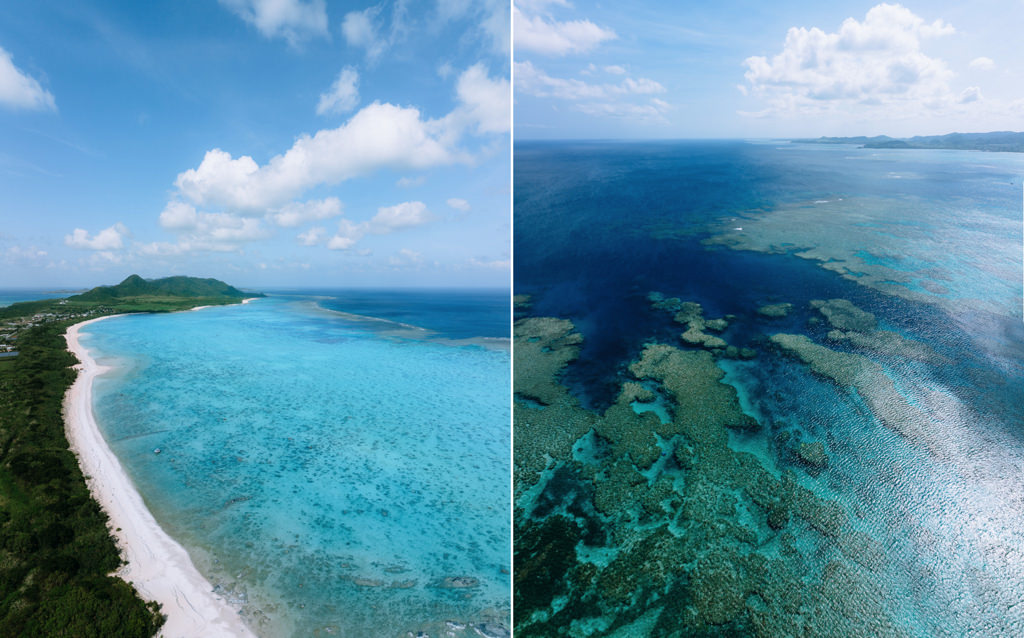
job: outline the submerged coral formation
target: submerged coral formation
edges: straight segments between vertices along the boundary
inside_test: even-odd
[[[793,470],[768,467],[758,456],[734,449],[730,438],[757,430],[761,424],[742,409],[735,388],[723,382],[725,374],[710,351],[650,343],[630,365],[615,402],[600,413],[582,407],[558,378],[578,355],[582,339],[563,319],[529,318],[515,324],[515,627],[517,636],[849,636],[902,636],[889,602],[872,577],[882,554],[878,541],[854,528],[844,507],[804,487]],[[855,355],[812,349],[797,336],[781,335],[776,344],[849,383],[875,371]],[[659,295],[650,299],[656,308],[676,313],[676,320],[700,332],[708,328],[700,306]],[[813,441],[798,448],[806,463],[823,472],[828,464],[822,443]],[[648,408],[660,402],[667,406],[660,414]]]
[[[837,342],[845,342],[857,348],[890,356],[898,356],[934,364],[948,363],[947,359],[937,353],[925,343],[906,338],[896,332],[877,329],[877,321],[873,314],[862,310],[846,299],[831,299],[829,300],[813,300],[809,303],[822,314],[832,328],[827,335],[829,340]]]
[[[791,303],[779,303],[775,304],[770,304],[762,306],[757,310],[758,314],[766,317],[775,318],[780,318],[788,316],[792,310],[793,307]]]

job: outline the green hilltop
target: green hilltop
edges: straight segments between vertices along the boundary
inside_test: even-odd
[[[200,306],[235,304],[246,298],[265,297],[262,293],[243,292],[217,279],[178,276],[147,280],[137,275],[131,275],[119,284],[111,286],[100,286],[83,293],[62,299],[49,299],[16,303],[0,309],[0,320],[21,318],[35,323],[61,320],[90,318],[106,314],[138,312],[168,312],[184,310]]]
[[[99,286],[81,294],[70,297],[68,301],[107,301],[122,300],[133,297],[188,297],[242,299],[248,297],[262,297],[262,294],[247,294],[217,279],[176,276],[150,280],[144,279],[138,275],[133,274],[115,286]]]

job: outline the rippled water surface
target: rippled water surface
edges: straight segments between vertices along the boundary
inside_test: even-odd
[[[517,145],[515,161],[515,292],[530,299],[517,308],[516,403],[516,622],[520,636],[546,635],[557,625],[573,636],[730,635],[994,636],[1024,634],[1024,371],[1022,314],[1021,209],[1024,158],[1017,154],[946,151],[889,151],[784,143],[698,142],[690,143],[533,143]]]
[[[86,327],[84,344],[117,372],[97,380],[95,406],[101,428],[162,526],[186,546],[201,572],[241,606],[250,623],[264,636],[405,636],[408,631],[439,632],[445,622],[506,624],[509,604],[508,495],[509,358],[507,340],[481,345],[429,337],[409,326],[383,330],[324,308],[321,297],[268,297],[249,304],[165,315],[126,316]]]

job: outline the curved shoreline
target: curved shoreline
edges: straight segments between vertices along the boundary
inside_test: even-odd
[[[140,495],[98,429],[92,407],[92,380],[110,369],[97,363],[79,342],[79,329],[108,316],[71,325],[65,334],[68,348],[81,362],[74,367],[80,372],[64,398],[65,434],[76,456],[92,495],[109,517],[109,526],[126,563],[116,574],[131,584],[144,599],[159,602],[167,619],[158,635],[164,638],[188,638],[204,636],[255,638],[255,634],[244,624],[238,612],[221,597],[214,594],[212,585],[198,572],[185,549],[164,532],[145,505]]]

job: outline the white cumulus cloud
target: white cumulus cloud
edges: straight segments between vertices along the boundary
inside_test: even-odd
[[[308,246],[318,245],[326,235],[326,228],[322,227],[313,227],[298,235],[297,237],[302,244]]]
[[[510,130],[511,120],[511,83],[505,78],[490,78],[485,66],[481,63],[477,63],[462,73],[457,81],[457,97],[461,104],[459,111],[472,122],[479,133],[503,133]]]
[[[431,220],[431,215],[426,205],[421,201],[403,202],[394,206],[380,207],[375,215],[368,221],[356,223],[344,218],[339,222],[338,231],[327,243],[328,248],[334,250],[345,250],[351,248],[355,243],[368,234],[379,235],[385,235],[401,229],[422,225]]]
[[[288,150],[273,157],[262,166],[248,155],[233,157],[229,152],[216,148],[207,152],[199,166],[180,173],[176,178],[177,200],[208,210],[218,208],[246,215],[260,215],[280,209],[309,189],[320,185],[332,185],[382,169],[419,170],[457,163],[469,163],[473,156],[458,147],[462,137],[473,132],[481,135],[508,132],[510,92],[508,79],[489,77],[484,66],[479,63],[462,72],[456,86],[457,107],[439,119],[424,119],[418,109],[377,102],[363,107],[341,126],[300,136]]]
[[[200,206],[216,206],[239,210],[264,210],[280,207],[307,189],[320,184],[333,184],[383,168],[403,170],[428,168],[467,160],[467,156],[453,147],[451,132],[439,121],[422,119],[418,109],[374,102],[357,112],[346,124],[334,129],[322,130],[311,136],[302,135],[287,152],[272,158],[261,167],[249,156],[235,157],[219,148],[208,151],[199,166],[179,174],[175,183],[184,198]]]
[[[767,101],[770,112],[788,114],[828,111],[847,106],[873,107],[938,108],[956,101],[947,83],[953,75],[943,60],[930,57],[922,52],[922,41],[954,33],[954,28],[940,19],[929,23],[899,4],[879,4],[868,11],[863,23],[851,17],[844,21],[837,32],[827,33],[818,28],[793,27],[789,29],[781,52],[772,57],[752,56],[744,61],[751,95]]]
[[[269,38],[282,37],[292,46],[296,46],[302,41],[312,36],[325,36],[327,32],[327,18],[324,0],[232,0],[220,0],[221,4],[228,8]]]
[[[342,215],[343,211],[343,205],[337,197],[330,197],[320,200],[311,200],[303,202],[294,202],[287,204],[279,209],[268,213],[268,218],[280,227],[296,227],[312,221],[318,221]]]
[[[0,104],[17,109],[40,110],[56,110],[55,100],[51,93],[42,88],[38,81],[22,72],[14,65],[12,55],[0,46]]]
[[[120,222],[110,227],[102,230],[91,237],[85,229],[77,228],[70,235],[66,235],[64,239],[65,244],[72,247],[100,251],[109,251],[122,248],[124,244],[124,237],[129,234],[127,227]]]
[[[321,94],[316,110],[318,115],[345,113],[352,110],[358,105],[359,99],[358,85],[359,77],[358,72],[353,68],[348,66],[343,68],[339,75],[328,91]]]
[[[197,251],[222,251],[239,250],[239,244],[268,237],[269,233],[263,224],[261,219],[222,212],[204,212],[185,202],[171,200],[160,214],[159,221],[162,227],[178,235],[177,244],[155,243],[146,245],[141,248],[143,254],[157,255],[176,254]]]
[[[527,15],[517,6],[513,6],[513,30],[514,44],[518,49],[553,56],[560,56],[572,53],[586,53],[603,42],[617,37],[613,30],[603,28],[587,20],[558,21],[542,15]]]
[[[379,208],[377,213],[370,221],[367,227],[370,232],[376,234],[386,234],[398,229],[420,225],[429,221],[429,212],[425,204],[419,201],[411,201],[392,206]]]

